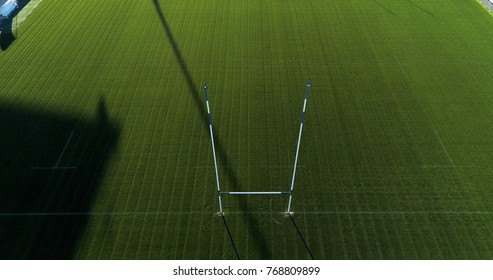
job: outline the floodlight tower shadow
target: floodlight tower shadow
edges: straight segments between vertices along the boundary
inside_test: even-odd
[[[166,32],[167,37],[170,43],[176,58],[180,66],[180,69],[186,80],[189,89],[195,102],[196,107],[204,117],[203,119],[205,126],[203,127],[208,127],[207,113],[203,105],[198,88],[192,77],[178,45],[174,37],[171,29],[162,10],[158,0],[152,0],[161,23]],[[258,243],[262,259],[271,259],[272,257],[271,252],[266,248],[270,247],[256,222],[247,214],[248,206],[245,200],[240,200],[240,204],[245,219],[248,223],[253,233],[252,238]],[[219,138],[217,136],[215,144],[216,151],[220,161],[227,166],[231,166],[229,159],[222,146]],[[243,189],[233,168],[229,168],[227,172],[226,172],[228,180],[236,187],[239,192]],[[229,235],[237,257],[239,258],[231,234],[223,216],[224,223]]]

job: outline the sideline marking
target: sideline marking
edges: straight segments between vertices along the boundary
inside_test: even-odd
[[[17,24],[20,25],[24,22],[27,18],[37,7],[42,1],[43,0],[31,0],[27,5],[23,7],[21,11],[13,18],[16,20],[17,20]]]
[[[476,0],[477,3],[481,5],[480,6],[488,12],[489,12],[489,14],[493,16],[493,1],[487,0]]]
[[[481,168],[481,166],[473,165],[450,165],[452,166],[446,165],[424,165],[426,166],[422,166],[422,168],[468,168],[477,169]]]

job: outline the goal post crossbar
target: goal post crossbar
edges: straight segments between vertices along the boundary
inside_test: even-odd
[[[244,191],[240,192],[220,192],[221,195],[288,195],[292,194],[290,192],[274,191],[265,191],[261,192],[247,191]]]

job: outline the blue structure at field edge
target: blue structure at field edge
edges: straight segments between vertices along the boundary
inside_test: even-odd
[[[0,22],[4,20],[4,19],[8,19],[11,14],[13,13],[16,8],[18,8],[18,4],[17,0],[0,0]]]

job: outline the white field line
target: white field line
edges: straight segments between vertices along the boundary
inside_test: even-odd
[[[62,170],[77,169],[77,167],[73,166],[63,166],[61,167],[55,166],[51,167],[32,167],[29,169],[34,170]]]
[[[203,165],[199,166],[194,166],[194,168],[213,168],[216,166],[212,165]],[[230,168],[230,166],[219,166],[221,165],[217,166],[219,168]]]
[[[147,211],[136,212],[37,212],[15,213],[0,213],[0,217],[14,217],[37,216],[126,216],[165,215],[216,215],[216,212],[192,211],[168,211],[170,212],[162,211],[157,212]],[[302,211],[300,212],[294,211],[292,215],[301,214],[311,214],[334,215],[492,215],[493,211]],[[281,214],[286,215],[286,213],[274,211],[270,212],[266,211],[258,212],[231,211],[233,212],[225,212],[224,215],[233,214]]]
[[[241,168],[247,167],[258,168],[293,168],[293,166],[283,165],[259,165],[255,166],[238,166]],[[213,165],[197,165],[199,166],[194,166],[194,168],[211,168],[215,166]],[[218,168],[231,168],[234,166],[224,166],[218,165]],[[298,168],[304,168],[307,166],[301,165],[299,166],[296,167]]]
[[[74,132],[72,131],[61,153],[55,165],[54,166],[46,167],[31,167],[31,170],[35,170],[52,169],[76,169],[76,167],[72,166],[61,166],[63,167],[58,166],[73,136]]]
[[[442,140],[440,136],[434,126],[433,124],[433,128],[436,135],[441,145],[447,156],[447,157],[451,164],[454,168],[456,167],[450,156],[450,153],[449,155],[448,151],[444,145]]]
[[[305,211],[303,212],[296,212],[294,213],[307,214],[323,214],[340,215],[345,214],[352,215],[350,214],[359,215],[403,215],[401,214],[410,215],[426,215],[430,214],[453,215],[480,215],[485,214],[489,215],[493,214],[493,211]]]
[[[55,165],[55,167],[58,167],[59,164],[68,146],[70,142],[74,132],[72,131],[62,151],[62,152]]]
[[[424,165],[426,166],[422,166],[422,168],[472,168],[474,169],[481,168],[481,166],[473,165],[452,165],[454,166],[446,165]]]
[[[28,216],[126,216],[155,215],[168,215],[172,214],[179,215],[198,214],[203,215],[211,215],[216,213],[209,213],[201,211],[193,212],[194,211],[174,212],[151,212],[146,211],[142,212],[37,212],[15,213],[0,213],[0,217],[12,217],[21,216],[19,217]]]
[[[452,166],[452,168],[456,168],[457,167],[452,160],[448,151],[444,145],[442,140],[436,129],[436,128],[432,121],[430,117],[428,117],[428,120],[434,131],[442,147],[446,154],[448,159]],[[402,70],[403,69],[404,69],[401,62],[396,55],[396,59]],[[419,103],[420,107],[424,107],[420,104]]]
[[[480,1],[483,5],[485,7],[492,13],[493,13],[493,1],[491,0],[480,0]]]
[[[14,19],[15,20],[16,20],[18,25],[21,25],[27,18],[36,8],[42,1],[43,0],[31,0],[26,6],[22,8],[22,9],[17,15]]]

